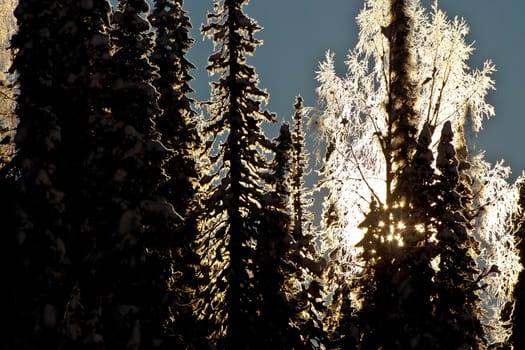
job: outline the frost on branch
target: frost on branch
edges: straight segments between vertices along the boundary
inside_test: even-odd
[[[435,173],[439,173],[436,163],[445,161],[446,148],[438,152],[439,139],[445,124],[454,137],[446,147],[456,150],[458,163],[454,164],[464,186],[474,195],[474,199],[464,198],[472,210],[483,209],[469,217],[474,237],[480,241],[481,250],[477,256],[477,262],[486,276],[477,281],[489,285],[483,292],[483,311],[488,314],[482,321],[489,324],[487,332],[490,343],[506,338],[503,326],[498,318],[501,308],[510,297],[519,266],[508,222],[510,213],[514,211],[517,193],[515,186],[508,184],[509,169],[499,163],[493,166],[484,161],[482,156],[469,158],[465,134],[481,130],[484,119],[494,115],[494,108],[486,100],[487,94],[495,88],[492,74],[495,70],[493,63],[487,60],[480,69],[472,69],[467,65],[474,48],[465,41],[469,30],[464,20],[458,18],[450,19],[437,7],[437,0],[428,11],[417,0],[393,1],[403,6],[407,25],[400,30],[391,9],[392,0],[368,0],[357,19],[360,31],[357,46],[349,52],[346,62],[347,72],[343,78],[336,75],[333,53],[328,52],[317,73],[319,99],[321,111],[312,121],[318,131],[319,140],[327,145],[321,162],[319,190],[326,191],[321,228],[321,245],[326,259],[335,261],[346,277],[354,277],[363,261],[356,259],[356,244],[362,237],[359,225],[372,208],[389,213],[403,207],[403,202],[389,199],[398,187],[396,176],[406,175],[403,162],[396,164],[395,147],[400,143],[413,141],[413,139],[395,137],[392,109],[412,115],[405,127],[414,127],[418,131],[409,135],[423,135],[429,138],[428,154],[420,156],[427,160]],[[400,34],[408,38],[403,46],[406,61],[400,63],[396,39]],[[417,160],[416,147],[407,146],[407,170]],[[389,226],[388,218],[375,224]],[[395,90],[400,87],[407,91],[404,95]],[[504,271],[496,275],[493,265]],[[407,209],[414,216],[415,210],[413,206]],[[401,78],[405,83],[396,85]],[[391,227],[396,228],[394,217]],[[428,185],[435,181],[429,177]]]
[[[380,140],[387,134],[388,114],[386,110],[392,76],[389,75],[390,59],[388,36],[390,16],[389,0],[373,1],[369,0],[357,18],[360,29],[358,42],[355,48],[349,52],[346,63],[347,71],[345,78],[338,77],[335,72],[333,54],[328,52],[317,73],[319,99],[322,109],[316,120],[319,130],[319,138],[327,143],[327,147],[320,174],[323,179],[320,186],[328,190],[327,200],[325,206],[325,217],[331,217],[330,222],[324,222],[327,240],[343,243],[348,251],[361,238],[357,225],[362,221],[372,198],[379,203],[384,203],[386,186],[385,157]],[[432,151],[436,152],[442,125],[449,120],[455,130],[464,130],[466,110],[474,132],[481,130],[482,119],[494,115],[494,109],[485,99],[488,92],[495,88],[491,75],[496,68],[488,60],[481,69],[472,70],[466,65],[474,48],[465,41],[468,30],[466,23],[458,18],[451,20],[434,4],[428,13],[416,0],[407,1],[407,13],[411,16],[412,28],[410,47],[410,75],[415,101],[415,109],[420,115],[416,126],[420,130],[426,122],[432,133]],[[456,146],[461,146],[462,137],[457,137]],[[328,208],[337,215],[329,215]]]
[[[474,234],[481,244],[481,250],[478,257],[478,263],[485,273],[497,269],[496,273],[489,273],[480,282],[486,287],[480,291],[482,298],[482,305],[485,315],[485,321],[488,325],[487,332],[488,340],[492,342],[496,341],[501,342],[509,338],[509,329],[500,319],[501,312],[506,303],[512,299],[512,295],[521,267],[512,232],[511,215],[518,211],[519,190],[517,185],[522,179],[511,185],[508,181],[511,170],[501,162],[492,165],[483,159],[483,153],[473,158],[470,175],[474,180],[474,206],[477,211]]]

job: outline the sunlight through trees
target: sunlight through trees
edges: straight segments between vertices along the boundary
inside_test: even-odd
[[[359,31],[357,44],[347,55],[345,76],[337,76],[335,55],[328,51],[316,74],[319,105],[311,109],[298,95],[290,121],[278,124],[276,115],[265,109],[270,94],[260,86],[255,68],[246,61],[263,42],[255,37],[262,27],[245,13],[249,0],[209,0],[210,11],[200,33],[214,43],[206,67],[195,67],[186,57],[195,40],[189,35],[192,24],[182,0],[81,0],[21,0],[17,3],[2,0],[2,44],[11,55],[0,55],[3,71],[0,93],[0,195],[2,200],[5,264],[2,349],[521,349],[524,345],[524,241],[525,174],[510,183],[511,169],[502,162],[489,163],[482,152],[473,154],[469,141],[495,113],[486,96],[495,88],[493,63],[487,60],[479,69],[468,66],[474,47],[466,41],[469,29],[463,19],[447,17],[435,1],[428,9],[417,0],[366,0],[357,20]],[[192,70],[205,68],[213,79],[209,101],[192,100]],[[306,186],[312,147],[322,147],[314,185]],[[268,128],[278,125],[279,135],[273,139],[267,136]]]

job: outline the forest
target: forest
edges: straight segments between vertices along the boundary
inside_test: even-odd
[[[269,94],[259,83],[255,68],[246,61],[262,43],[256,34],[263,28],[245,12],[249,0],[210,0],[207,23],[200,27],[201,36],[214,43],[205,68],[213,79],[209,101],[193,100],[192,73],[197,67],[186,58],[195,40],[190,34],[193,23],[181,0],[0,0],[2,11],[0,37],[9,49],[0,53],[0,210],[2,222],[2,300],[0,348],[5,350],[200,349],[358,349],[363,350],[452,349],[525,349],[525,172],[511,182],[510,168],[501,161],[493,164],[470,149],[469,140],[495,112],[486,97],[495,87],[493,62],[487,61],[477,69],[467,65],[474,47],[465,40],[470,28],[462,18],[449,18],[437,5],[423,6],[419,0],[363,0],[363,7],[356,19],[359,30],[357,45],[348,52],[345,76],[337,75],[334,55],[328,51],[316,74],[318,106],[306,106],[299,95],[293,104],[295,113],[283,123],[266,107]],[[320,150],[315,184],[306,186],[312,148]],[[278,136],[269,138],[266,126],[277,125]]]

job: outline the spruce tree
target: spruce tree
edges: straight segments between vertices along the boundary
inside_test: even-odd
[[[218,80],[212,83],[213,97],[207,105],[210,116],[203,129],[208,138],[207,147],[210,173],[200,180],[208,194],[204,204],[207,209],[202,218],[203,227],[200,239],[200,250],[203,263],[211,279],[209,285],[205,287],[202,317],[210,322],[210,342],[220,348],[264,348],[265,341],[256,329],[260,316],[269,311],[261,309],[263,294],[259,287],[261,283],[261,267],[258,258],[262,253],[258,242],[262,241],[265,231],[259,218],[269,186],[262,178],[262,174],[267,173],[270,169],[264,154],[270,153],[272,145],[261,130],[261,122],[274,120],[274,115],[261,109],[261,105],[268,97],[267,93],[258,87],[255,69],[246,63],[247,56],[252,54],[260,42],[253,35],[262,28],[243,12],[243,6],[247,4],[248,0],[215,0],[214,12],[208,15],[208,24],[202,27],[202,32],[213,39],[217,49],[209,58],[207,69],[212,74],[219,74]]]
[[[425,331],[429,329],[431,314],[430,294],[432,273],[430,262],[428,222],[424,204],[428,202],[425,191],[434,174],[431,165],[433,158],[430,150],[431,134],[428,125],[424,125],[416,142],[415,131],[419,116],[415,109],[416,92],[413,84],[410,49],[413,26],[407,4],[402,0],[391,0],[390,5],[390,23],[381,30],[389,45],[387,54],[389,59],[388,94],[385,110],[387,117],[385,131],[378,135],[385,162],[386,172],[386,190],[384,204],[365,219],[366,232],[361,245],[364,250],[365,266],[362,279],[364,286],[360,287],[364,304],[359,314],[363,348],[385,347],[390,348],[428,347],[431,343]],[[417,225],[424,226],[424,233],[416,231]],[[366,276],[373,276],[374,282],[368,282]]]
[[[105,2],[93,3],[20,1],[15,11],[19,29],[11,43],[16,54],[10,71],[17,73],[18,92],[16,113],[19,120],[15,138],[16,155],[12,162],[16,181],[15,197],[16,213],[15,262],[17,279],[13,285],[18,312],[13,323],[18,331],[12,333],[16,347],[32,344],[59,349],[79,341],[82,325],[82,320],[70,321],[70,307],[75,287],[82,276],[83,243],[82,218],[86,203],[83,196],[91,191],[85,187],[85,172],[84,163],[90,151],[91,129],[89,123],[91,112],[90,100],[96,93],[96,59],[94,53],[104,42],[104,33],[108,20],[109,4]]]
[[[155,6],[149,18],[156,33],[155,44],[151,57],[151,62],[158,67],[158,76],[153,83],[160,95],[159,106],[163,111],[156,119],[156,125],[162,132],[162,142],[168,147],[173,149],[173,154],[166,167],[170,179],[166,188],[169,197],[176,210],[185,217],[191,212],[196,191],[195,179],[199,176],[195,156],[198,152],[201,141],[198,133],[196,113],[192,108],[194,102],[189,96],[193,91],[189,84],[193,78],[190,74],[190,70],[196,67],[184,57],[194,41],[189,34],[191,26],[187,13],[182,8],[183,0],[160,0],[155,2]]]
[[[359,288],[364,303],[359,313],[359,324],[363,348],[387,347],[400,349],[410,347],[434,348],[435,338],[433,332],[431,299],[433,294],[432,282],[433,272],[429,263],[433,257],[432,226],[429,209],[435,200],[432,196],[431,185],[434,174],[432,167],[433,156],[429,148],[431,141],[431,131],[426,123],[420,133],[413,158],[408,161],[404,173],[405,181],[410,182],[414,190],[403,194],[405,203],[393,206],[390,210],[374,207],[363,223],[366,232],[359,246],[363,246],[365,263]],[[397,220],[395,227],[391,223],[387,226],[388,218]],[[374,276],[371,280],[367,276]]]
[[[174,300],[171,300],[171,323],[166,326],[173,334],[178,346],[191,347],[198,347],[203,337],[193,316],[195,297],[199,283],[200,270],[198,257],[194,249],[194,244],[197,234],[196,218],[198,214],[197,193],[197,181],[199,170],[196,158],[202,143],[197,128],[197,114],[192,108],[194,102],[189,96],[193,91],[189,84],[193,78],[190,74],[190,70],[196,67],[184,57],[194,41],[189,34],[191,27],[189,17],[182,7],[183,0],[160,0],[155,2],[154,9],[149,17],[156,34],[154,47],[150,60],[158,67],[158,77],[152,82],[160,94],[159,103],[162,112],[156,119],[156,124],[161,133],[161,142],[173,151],[165,164],[165,170],[169,178],[160,190],[173,205],[176,212],[184,217],[184,222],[170,238],[169,245],[172,251],[171,255],[173,274],[170,283]]]
[[[469,196],[462,191],[459,170],[459,163],[453,143],[453,133],[451,123],[447,121],[443,126],[437,152],[436,166],[440,173],[435,184],[437,198],[434,215],[436,230],[436,238],[438,242],[436,254],[436,274],[434,278],[436,293],[434,300],[435,331],[438,335],[435,342],[438,348],[458,348],[462,347],[475,348],[481,347],[484,342],[484,332],[479,319],[480,311],[480,299],[476,292],[480,289],[476,279],[480,274],[475,261],[475,252],[479,250],[478,245],[472,235],[472,225],[468,218],[468,211],[466,206]]]
[[[257,290],[261,295],[260,310],[260,316],[256,321],[255,329],[264,342],[258,345],[257,348],[283,348],[291,349],[300,348],[301,344],[299,329],[292,327],[294,310],[286,291],[285,285],[295,268],[287,258],[292,242],[290,233],[291,225],[290,206],[290,185],[289,181],[291,157],[292,137],[288,124],[282,124],[278,138],[273,143],[274,158],[267,173],[261,175],[270,188],[263,199],[259,220],[261,221],[260,234],[257,242],[256,255],[258,270],[258,281]]]
[[[322,266],[314,248],[312,229],[313,219],[308,209],[312,202],[304,183],[304,170],[307,162],[302,125],[304,114],[302,98],[298,97],[295,104],[294,129],[291,133],[287,124],[281,126],[279,137],[273,143],[274,158],[270,166],[270,171],[263,176],[271,190],[265,197],[261,218],[263,233],[258,243],[258,262],[261,267],[260,290],[262,294],[262,310],[257,331],[266,339],[264,347],[290,349],[321,348],[326,341],[319,315],[324,311],[323,300],[324,296],[320,280]]]
[[[305,134],[303,128],[303,120],[305,117],[305,110],[302,97],[298,96],[293,107],[295,111],[293,116],[294,128],[292,134],[292,154],[290,168],[290,190],[292,210],[292,237],[294,241],[294,248],[305,260],[301,265],[309,268],[314,272],[320,272],[320,268],[311,265],[316,258],[316,252],[312,243],[314,238],[313,233],[313,222],[314,218],[310,208],[313,204],[312,192],[305,186],[306,169],[308,165],[309,155],[306,149],[305,141]],[[309,259],[312,262],[308,263]]]
[[[522,349],[525,345],[525,335],[522,333],[525,326],[525,270],[522,269],[519,275],[518,281],[514,288],[513,297],[513,302],[509,303],[509,306],[513,304],[513,311],[511,317],[504,317],[508,320],[510,318],[512,322],[512,334],[509,342],[514,346],[514,349]],[[519,187],[519,209],[515,214],[513,218],[514,233],[520,255],[521,264],[525,266],[525,219],[524,215],[525,207],[525,182],[522,180]]]
[[[85,226],[91,234],[94,248],[86,258],[90,273],[84,287],[80,293],[91,330],[89,343],[112,348],[160,347],[166,344],[166,336],[163,326],[169,316],[168,311],[170,269],[171,265],[168,241],[179,218],[172,205],[162,195],[159,189],[168,179],[162,168],[171,151],[160,142],[160,135],[155,124],[155,119],[161,112],[157,104],[158,94],[152,83],[156,75],[156,68],[148,61],[153,45],[151,28],[146,18],[149,9],[146,1],[121,1],[113,15],[111,37],[112,55],[108,73],[103,82],[108,85],[108,99],[100,115],[94,116],[96,147],[92,149],[89,161],[92,176],[98,187],[98,192],[93,197],[93,212]]]
[[[64,145],[60,158],[63,165],[57,175],[65,187],[65,216],[70,232],[66,245],[72,259],[71,277],[74,282],[70,288],[63,320],[65,324],[69,347],[78,347],[85,343],[90,343],[97,339],[97,329],[96,315],[91,314],[91,301],[96,295],[96,286],[92,285],[91,279],[95,264],[93,260],[99,253],[99,246],[92,225],[98,209],[96,200],[100,190],[96,171],[92,166],[92,158],[101,145],[97,136],[99,122],[108,118],[109,83],[108,78],[110,62],[110,45],[109,32],[111,7],[107,1],[91,2],[81,2],[69,0],[63,2],[59,12],[64,24],[60,30],[63,48],[60,54],[64,62],[56,67],[58,80],[56,88],[61,89],[57,103],[59,114],[63,116],[60,126],[61,141]]]
[[[295,308],[292,323],[299,331],[303,342],[302,347],[320,348],[326,344],[326,337],[320,317],[325,311],[324,300],[326,292],[321,279],[324,266],[324,262],[315,249],[315,243],[313,215],[311,208],[313,201],[311,190],[307,189],[305,185],[305,179],[309,156],[306,150],[305,139],[303,128],[303,120],[306,115],[302,97],[298,96],[295,101],[293,119],[294,127],[291,136],[290,185],[291,213],[290,242],[286,258],[292,268],[287,274],[286,285],[291,306]]]

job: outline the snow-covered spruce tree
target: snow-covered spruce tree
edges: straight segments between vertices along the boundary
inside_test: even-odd
[[[88,284],[91,288],[82,299],[85,311],[91,318],[90,324],[95,325],[90,342],[109,348],[151,348],[165,345],[164,323],[168,316],[169,300],[168,280],[171,276],[171,265],[168,241],[179,218],[172,205],[160,195],[159,188],[168,179],[162,168],[171,151],[162,145],[154,120],[161,112],[157,104],[158,94],[152,83],[156,75],[156,68],[148,61],[153,45],[150,25],[145,16],[149,10],[147,2],[138,0],[119,1],[113,17],[111,36],[113,53],[108,80],[110,90],[106,116],[102,115],[96,122],[97,147],[92,152],[90,163],[98,184],[98,194],[94,200],[94,214],[85,225],[92,233],[92,239],[96,241],[96,249],[86,259],[91,262]]]
[[[262,295],[262,311],[256,329],[263,338],[267,338],[265,347],[291,349],[320,348],[325,341],[321,323],[319,319],[323,306],[322,288],[316,274],[320,273],[321,265],[317,263],[311,234],[308,233],[312,227],[311,215],[308,210],[309,192],[305,189],[303,176],[307,156],[304,152],[304,137],[301,125],[304,112],[302,100],[299,96],[295,104],[294,131],[290,132],[288,124],[281,125],[279,137],[273,142],[274,158],[270,165],[270,171],[261,175],[270,186],[271,191],[265,195],[261,212],[260,210],[261,232],[257,245],[260,280],[259,289]]]
[[[204,190],[208,194],[204,201],[206,211],[203,215],[199,250],[202,257],[202,264],[207,270],[211,280],[203,291],[202,317],[210,322],[210,333],[208,337],[211,343],[220,348],[266,348],[274,339],[263,338],[256,328],[261,317],[271,311],[260,308],[268,303],[263,300],[264,292],[259,289],[261,282],[261,262],[257,259],[264,254],[258,244],[266,230],[259,217],[271,186],[263,180],[262,175],[270,172],[266,156],[271,153],[272,143],[264,135],[261,129],[261,122],[274,120],[274,115],[265,110],[261,110],[261,105],[269,95],[257,86],[257,78],[254,68],[246,64],[246,57],[252,54],[260,42],[253,35],[262,28],[243,12],[243,6],[247,4],[248,0],[216,0],[214,4],[214,12],[208,15],[208,24],[202,27],[202,32],[213,39],[217,50],[209,57],[208,72],[219,75],[219,79],[212,83],[212,99],[207,104],[209,117],[202,129],[208,138],[207,148],[209,163],[209,173],[200,180]]]
[[[450,121],[446,121],[443,126],[437,151],[436,168],[440,171],[434,184],[434,189],[436,196],[433,207],[432,219],[438,241],[434,253],[436,273],[434,279],[435,284],[434,307],[433,313],[435,330],[437,337],[434,342],[439,348],[446,348],[450,349],[463,347],[474,348],[480,347],[484,342],[484,333],[480,320],[481,308],[480,297],[476,293],[480,288],[478,282],[484,277],[476,266],[475,258],[479,249],[479,244],[472,235],[472,224],[468,218],[471,214],[469,206],[472,193],[468,193],[469,188],[461,183],[459,168],[459,163],[453,143],[453,133]]]
[[[10,333],[16,347],[35,346],[59,349],[82,341],[79,334],[82,324],[81,320],[71,321],[70,302],[76,281],[80,278],[83,234],[80,223],[87,204],[83,195],[91,191],[84,186],[85,175],[83,163],[89,153],[91,132],[89,124],[91,98],[95,95],[96,73],[94,51],[102,41],[104,28],[108,20],[109,5],[105,2],[94,4],[68,2],[58,3],[51,1],[20,1],[15,11],[19,29],[10,42],[15,54],[11,71],[17,75],[18,92],[16,113],[19,120],[15,138],[16,155],[12,162],[16,181],[15,197],[16,204],[15,263],[17,279],[13,285],[14,304],[18,311],[11,324],[17,330]]]
[[[261,339],[265,339],[265,344],[257,345],[257,347],[290,349],[303,348],[300,335],[300,330],[291,326],[295,314],[294,303],[289,301],[289,295],[285,285],[291,277],[296,267],[288,258],[292,240],[290,234],[291,223],[290,208],[290,184],[289,180],[292,144],[292,137],[288,124],[282,124],[279,135],[273,142],[272,149],[275,155],[273,160],[270,164],[269,172],[261,174],[266,183],[270,186],[270,191],[266,193],[261,203],[263,208],[257,213],[260,226],[256,249],[257,273],[258,277],[256,289],[261,295],[260,306],[260,316],[255,320],[256,324],[252,325]]]
[[[57,321],[58,315],[64,312],[68,284],[65,280],[64,251],[57,249],[64,244],[65,229],[59,219],[60,215],[63,211],[63,192],[54,185],[55,178],[48,175],[56,169],[58,121],[50,102],[54,93],[50,87],[52,83],[53,64],[57,34],[58,17],[51,1],[20,1],[15,11],[19,29],[12,39],[11,46],[16,52],[11,70],[17,72],[18,95],[16,112],[19,122],[15,138],[16,156],[13,160],[15,170],[18,174],[16,193],[16,227],[14,240],[15,276],[19,276],[12,288],[12,296],[17,312],[12,322],[12,343],[23,346],[40,345],[57,349],[60,325]]]
[[[525,270],[523,269],[519,272],[519,277],[513,293],[513,299],[508,305],[507,315],[502,315],[505,321],[511,320],[512,330],[512,334],[510,339],[510,343],[517,350],[525,347],[525,335],[523,332],[525,325]],[[515,239],[516,240],[520,256],[520,261],[523,267],[525,263],[525,182],[522,174],[522,180],[519,187],[519,208],[513,214],[513,224]]]
[[[328,191],[321,231],[325,254],[337,260],[337,266],[346,268],[340,272],[351,281],[363,273],[361,264],[370,264],[373,253],[377,264],[387,264],[386,276],[392,277],[403,270],[409,279],[416,265],[425,270],[428,288],[435,269],[429,270],[427,264],[433,261],[434,247],[441,245],[435,234],[436,220],[422,204],[426,195],[437,196],[432,187],[429,193],[412,193],[412,187],[433,185],[435,175],[422,182],[423,177],[409,175],[418,167],[437,174],[436,164],[428,156],[436,157],[440,132],[445,122],[450,121],[455,134],[454,145],[457,150],[461,182],[458,188],[469,187],[458,192],[473,195],[467,218],[474,227],[469,232],[481,245],[477,252],[474,244],[469,251],[483,273],[469,276],[470,267],[464,266],[463,279],[475,281],[481,277],[490,286],[477,292],[482,299],[482,313],[489,343],[505,337],[505,327],[496,317],[509,295],[516,277],[516,256],[505,219],[510,215],[516,190],[506,182],[510,170],[499,163],[493,166],[484,161],[482,155],[469,158],[465,141],[466,115],[474,133],[480,129],[483,118],[493,114],[493,108],[485,100],[486,93],[494,87],[490,75],[494,69],[489,61],[479,70],[471,70],[465,65],[473,49],[464,42],[468,29],[463,20],[449,21],[435,3],[429,15],[415,0],[405,2],[378,0],[370,0],[358,17],[360,32],[356,48],[350,52],[347,62],[348,72],[344,79],[336,77],[332,55],[328,54],[318,74],[320,99],[323,104],[323,113],[314,120],[328,146],[320,173],[322,177],[321,186]],[[367,235],[361,243],[370,245],[366,262],[356,257],[360,250],[354,244],[363,237],[363,230]],[[394,125],[395,120],[405,129],[407,145],[399,148]],[[399,27],[390,23],[404,17],[391,14],[403,7],[408,21]],[[406,259],[408,249],[418,256],[418,264],[400,264],[401,258]],[[398,46],[404,42],[396,36],[407,34],[408,52]],[[502,274],[490,273],[492,264],[499,266]],[[411,55],[402,60],[395,52],[407,52]],[[432,154],[425,155],[424,146],[423,141]],[[417,157],[429,163],[417,165]],[[392,256],[392,260],[376,258],[380,256]],[[403,286],[416,286],[420,283],[407,283]],[[344,242],[339,250],[335,242]],[[392,118],[397,113],[406,117]]]
[[[432,227],[429,210],[435,199],[429,185],[434,174],[431,164],[433,159],[432,153],[429,149],[431,138],[429,127],[425,124],[422,129],[412,157],[407,163],[404,173],[404,181],[412,187],[411,191],[404,194],[402,204],[389,209],[375,207],[365,219],[362,226],[365,231],[363,239],[357,246],[362,247],[363,270],[359,274],[360,281],[356,285],[362,305],[358,313],[358,323],[362,347],[366,349],[370,348],[406,348],[411,346],[438,350],[437,337],[432,331],[434,327],[431,302],[433,294],[432,282],[433,272],[431,266],[434,245],[431,241]]]
[[[292,203],[292,226],[293,238],[299,245],[299,247],[307,249],[314,249],[310,246],[312,238],[313,214],[309,209],[313,204],[312,193],[306,188],[305,183],[306,170],[309,162],[309,155],[305,146],[305,137],[303,127],[303,122],[306,113],[302,97],[297,95],[294,106],[294,113],[293,117],[294,127],[292,134],[292,156],[290,168],[291,176],[291,182],[290,187]],[[315,259],[316,251],[312,250],[307,253],[303,252],[308,259]]]
[[[199,259],[193,247],[197,235],[196,218],[198,211],[196,195],[197,191],[198,166],[196,162],[196,156],[201,146],[201,140],[197,128],[196,112],[192,108],[194,101],[188,96],[193,91],[188,83],[193,79],[189,72],[196,67],[184,57],[194,41],[189,34],[191,27],[189,17],[182,7],[183,0],[159,0],[154,3],[154,7],[149,19],[156,33],[154,50],[151,55],[151,60],[158,68],[158,76],[153,83],[160,94],[159,105],[163,112],[156,118],[156,124],[161,133],[161,142],[173,151],[165,165],[166,172],[170,179],[161,188],[162,193],[173,205],[176,211],[184,217],[184,224],[179,227],[177,233],[172,235],[169,242],[172,249],[173,276],[169,284],[174,298],[171,302],[171,322],[166,328],[173,332],[178,346],[188,348],[189,346],[198,347],[203,338],[193,316],[195,295],[198,288],[200,274],[197,270],[199,266]]]
[[[320,318],[324,311],[324,292],[321,280],[323,266],[322,261],[315,248],[313,229],[313,214],[310,209],[313,204],[312,192],[305,185],[305,172],[308,162],[308,155],[305,145],[305,137],[303,129],[303,120],[306,114],[302,98],[297,96],[294,106],[295,112],[293,117],[294,127],[292,135],[290,174],[291,218],[291,243],[287,258],[294,268],[289,274],[286,285],[290,302],[295,309],[295,315],[291,323],[300,330],[303,346],[316,348],[327,341]]]
[[[92,223],[101,209],[96,207],[100,189],[96,170],[92,165],[92,158],[101,145],[97,136],[97,127],[109,117],[107,112],[109,99],[108,76],[110,62],[109,19],[111,8],[108,1],[100,1],[96,2],[67,0],[57,7],[58,15],[62,22],[59,30],[62,49],[59,54],[62,59],[61,63],[55,62],[56,78],[54,85],[57,90],[55,99],[56,113],[60,116],[59,129],[60,142],[63,146],[59,158],[61,164],[55,172],[57,180],[63,184],[65,210],[63,216],[70,233],[65,242],[65,246],[71,260],[70,278],[75,282],[69,287],[67,303],[63,318],[68,340],[67,346],[78,347],[87,342],[93,342],[98,336],[97,315],[92,313],[93,300],[97,297],[96,288],[91,279],[97,263],[95,258],[99,254],[97,238]]]
[[[155,46],[150,59],[158,68],[158,77],[154,80],[154,85],[160,94],[159,105],[162,109],[162,113],[156,118],[157,127],[162,131],[162,142],[168,147],[173,149],[173,154],[166,167],[170,179],[166,187],[175,209],[186,217],[191,214],[192,204],[196,190],[195,179],[199,176],[195,156],[201,144],[200,137],[196,128],[196,113],[192,108],[194,102],[189,96],[193,91],[189,84],[192,78],[189,71],[196,67],[184,57],[194,41],[189,34],[191,26],[187,13],[182,8],[183,0],[157,0],[149,18],[156,33]]]

